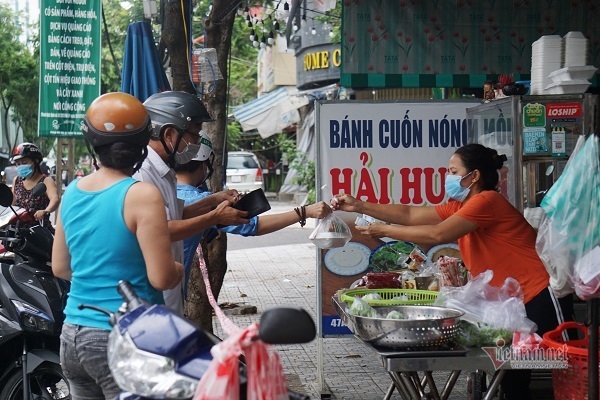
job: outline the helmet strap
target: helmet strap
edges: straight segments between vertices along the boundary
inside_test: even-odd
[[[94,167],[95,167],[96,171],[99,170],[99,166],[98,166],[95,154],[91,145],[87,139],[85,139],[85,143],[88,150],[92,158]]]
[[[135,174],[142,166],[145,159],[147,158],[148,152],[147,146],[144,146],[142,149],[142,157],[140,161],[134,165],[133,174]]]
[[[211,178],[212,175],[214,171],[213,165],[214,157],[214,153],[209,156],[209,158],[204,162],[206,163],[208,168],[208,172],[204,178],[202,184]]]
[[[177,137],[176,143],[173,149],[169,149],[169,147],[166,142],[164,133],[165,129],[161,132],[160,139],[164,149],[167,154],[168,159],[167,160],[167,165],[173,169],[177,164],[175,160],[175,156],[176,150],[174,150],[178,148],[181,141],[183,137],[183,131],[181,132],[176,127],[169,126],[175,129],[178,134],[178,139]]]

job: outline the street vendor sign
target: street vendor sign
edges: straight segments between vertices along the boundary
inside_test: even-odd
[[[472,141],[473,129],[469,129],[465,110],[479,103],[462,101],[386,102],[323,101],[317,103],[317,198],[329,202],[336,193],[348,193],[360,200],[382,204],[435,205],[445,202],[444,182],[450,158],[456,149]],[[356,214],[339,211],[335,214],[344,220],[352,232],[352,240],[342,247],[319,251],[317,259],[318,267],[318,305],[321,315],[319,334],[324,335],[346,334],[350,332],[333,308],[331,299],[337,290],[349,287],[372,269],[371,263],[374,253],[387,242],[359,234],[355,228]]]
[[[63,137],[73,137],[82,135],[80,126],[88,106],[100,94],[101,10],[101,0],[46,0],[42,2],[40,27],[40,94],[38,122],[39,136]]]

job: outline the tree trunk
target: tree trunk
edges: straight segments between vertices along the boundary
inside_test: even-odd
[[[182,22],[182,15],[187,15],[188,11],[186,6],[188,2],[162,0],[161,5],[164,14],[161,32],[161,42],[166,46],[170,60],[171,73],[173,84],[173,90],[178,91],[183,91],[196,94],[189,76],[187,53],[188,40],[186,40],[186,30]],[[187,27],[187,32],[190,32],[190,27]],[[181,6],[183,2],[184,11]]]
[[[225,8],[230,6],[227,2],[219,1],[213,3],[213,9],[205,23],[206,34],[205,41],[205,48],[215,48],[218,56],[218,66],[224,78],[216,82],[214,93],[206,93],[203,100],[210,114],[214,118],[215,122],[205,124],[203,128],[211,138],[215,155],[214,163],[215,169],[210,181],[210,188],[214,193],[223,189],[224,171],[222,167],[225,163],[224,155],[227,118],[227,91],[228,85],[227,62],[230,50],[235,12],[230,12],[223,18],[219,20],[214,20],[215,16],[227,14]],[[185,312],[187,317],[205,330],[212,332],[212,309],[207,299],[205,286],[197,267],[191,274],[188,290],[188,295]],[[218,298],[227,268],[226,258],[227,242],[226,234],[222,234],[208,245],[203,244],[203,250],[214,296]],[[175,69],[175,64],[172,59],[172,68]]]

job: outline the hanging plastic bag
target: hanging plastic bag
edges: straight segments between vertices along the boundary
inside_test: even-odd
[[[551,275],[550,284],[559,297],[575,291],[580,298],[587,299],[600,296],[600,271],[597,267],[598,261],[594,263],[589,256],[600,244],[600,138],[591,134],[578,153],[571,157],[569,164],[555,184],[548,192],[542,201],[541,206],[545,211],[547,218],[540,227],[536,243],[536,250]]]
[[[200,246],[198,248],[199,264],[205,285],[208,299],[225,333],[229,335],[227,339],[211,348],[212,361],[200,380],[193,400],[239,400],[240,396],[239,381],[239,356],[244,355],[247,368],[247,400],[288,400],[289,396],[283,370],[278,354],[274,350],[259,339],[258,332],[258,324],[254,323],[244,329],[237,327],[221,310],[212,292],[207,270]]]
[[[348,226],[341,218],[331,213],[321,220],[313,232],[310,234],[309,239],[318,247],[322,249],[328,249],[342,247],[348,243],[351,239],[352,235]]]
[[[440,287],[440,293],[434,304],[463,311],[464,315],[461,319],[475,324],[482,323],[497,329],[505,329],[511,331],[517,331],[529,334],[537,330],[536,324],[527,318],[523,298],[523,293],[517,281],[511,278],[507,278],[502,287],[491,286],[489,283],[493,277],[493,273],[490,269],[474,278],[463,287]]]

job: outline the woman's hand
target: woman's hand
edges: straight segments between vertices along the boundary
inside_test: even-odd
[[[42,220],[44,217],[48,212],[49,211],[43,210],[39,210],[35,212],[34,217],[37,220]]]
[[[364,226],[356,226],[355,229],[359,231],[363,235],[369,236],[373,238],[377,238],[386,237],[387,235],[386,231],[388,226],[386,224],[378,223],[371,223],[370,225]]]
[[[345,194],[336,194],[330,203],[334,210],[340,210],[350,212],[358,212],[358,207],[361,202],[349,195]]]
[[[331,207],[322,201],[311,205],[306,206],[306,217],[311,218],[317,218],[321,219],[332,213]]]

